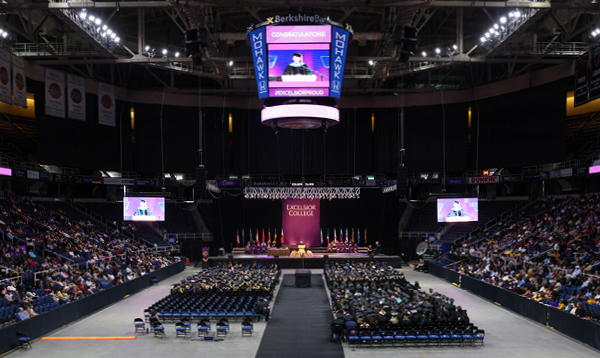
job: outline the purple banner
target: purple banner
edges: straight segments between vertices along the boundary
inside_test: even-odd
[[[315,25],[311,26],[301,25],[296,26],[271,26],[267,27],[267,43],[331,43],[331,26],[327,25]]]
[[[269,89],[269,97],[324,97],[329,96],[329,89],[327,88],[283,88],[279,89]]]
[[[297,245],[302,241],[308,247],[315,247],[320,246],[320,201],[307,199],[287,199],[283,201],[282,214],[282,222],[286,245]]]

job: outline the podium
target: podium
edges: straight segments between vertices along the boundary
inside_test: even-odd
[[[311,272],[310,270],[302,269],[298,269],[295,273],[295,287],[298,288],[310,288],[311,286]]]

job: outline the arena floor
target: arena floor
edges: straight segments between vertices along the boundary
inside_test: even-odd
[[[264,322],[256,323],[253,337],[241,337],[239,323],[233,321],[231,331],[226,340],[221,342],[207,342],[176,338],[173,324],[165,324],[167,338],[161,339],[134,333],[133,318],[142,317],[143,310],[156,301],[167,295],[172,284],[198,270],[189,267],[186,271],[104,309],[95,314],[53,332],[47,337],[127,337],[138,336],[136,340],[114,341],[80,340],[47,341],[35,340],[30,350],[20,349],[7,353],[8,357],[45,357],[76,358],[140,356],[145,357],[169,357],[200,353],[204,356],[241,358],[255,357],[265,326]],[[486,330],[485,347],[372,348],[350,349],[344,344],[345,357],[362,358],[372,357],[374,353],[379,357],[457,357],[497,357],[528,358],[542,356],[546,358],[596,356],[599,352],[558,333],[460,289],[432,275],[414,272],[409,268],[401,269],[410,281],[418,281],[423,289],[431,288],[455,299],[458,304],[467,309],[472,322]],[[277,320],[282,313],[273,305],[272,319]],[[286,274],[295,270],[284,270]],[[321,273],[319,269],[312,273]]]

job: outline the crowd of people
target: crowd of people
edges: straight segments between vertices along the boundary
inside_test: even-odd
[[[479,242],[460,244],[447,255],[457,262],[451,268],[465,274],[547,305],[568,311],[581,317],[600,318],[600,195],[596,193],[567,198],[562,202],[551,200],[544,202],[547,210],[536,216],[520,219],[506,218],[493,232],[489,232]]]
[[[348,330],[369,329],[382,330],[391,327],[405,328],[426,326],[432,324],[437,326],[452,325],[460,322],[466,324],[470,323],[467,312],[460,307],[455,306],[453,299],[432,291],[426,292],[419,287],[418,283],[412,284],[407,281],[402,273],[383,262],[353,263],[330,263],[326,264],[324,275],[331,293],[332,307],[337,320],[342,320]]]
[[[49,210],[30,201],[17,202],[14,198],[0,200],[0,290],[3,299],[0,303],[0,309],[8,309],[15,313],[2,323],[29,318],[45,310],[43,306],[57,307],[119,284],[136,278],[171,264],[176,260],[169,254],[164,256],[153,254],[146,245],[137,243],[107,229],[97,228],[89,222],[73,222],[61,212]]]
[[[178,292],[242,292],[263,293],[270,294],[278,284],[281,271],[276,264],[265,266],[256,263],[249,265],[245,265],[229,262],[228,264],[209,267],[197,273],[185,280],[180,284],[175,285],[173,289],[173,293]]]

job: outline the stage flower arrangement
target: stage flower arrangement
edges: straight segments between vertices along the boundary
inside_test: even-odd
[[[301,253],[297,250],[293,250],[295,251],[292,251],[290,257],[302,257]],[[313,257],[313,255],[312,251],[308,250],[306,250],[304,256],[305,257]]]

